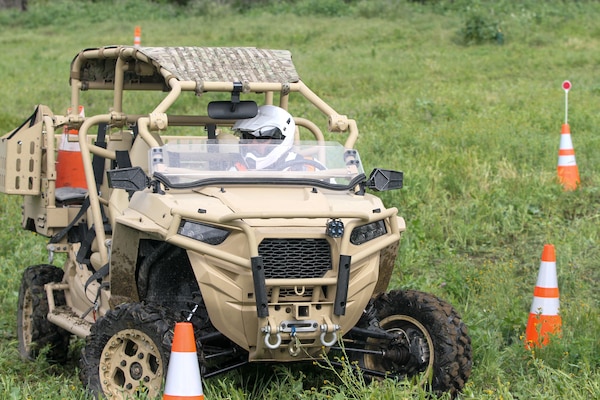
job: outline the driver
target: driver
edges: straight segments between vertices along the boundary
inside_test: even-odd
[[[232,127],[233,131],[242,139],[243,143],[248,143],[252,145],[248,147],[249,151],[244,156],[249,169],[276,169],[278,164],[282,164],[297,157],[297,154],[291,151],[294,141],[296,127],[293,117],[285,109],[272,105],[263,105],[258,108],[258,113],[254,118],[239,120]]]

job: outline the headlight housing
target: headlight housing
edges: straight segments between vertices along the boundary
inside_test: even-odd
[[[227,238],[230,232],[221,228],[206,224],[194,221],[183,220],[178,230],[178,234],[205,243],[213,245],[220,245]]]
[[[380,220],[375,222],[374,222],[354,228],[351,234],[350,238],[350,242],[355,245],[360,245],[379,237],[385,235],[387,231],[384,220]]]

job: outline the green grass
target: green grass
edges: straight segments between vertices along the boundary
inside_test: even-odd
[[[473,340],[474,369],[461,398],[494,399],[600,399],[599,273],[600,171],[600,113],[600,86],[596,74],[600,44],[597,2],[494,2],[438,1],[426,6],[388,1],[353,1],[352,8],[334,15],[314,15],[307,0],[296,2],[302,16],[293,15],[287,2],[239,13],[222,4],[205,16],[206,2],[195,1],[187,11],[138,1],[100,1],[96,3],[31,0],[28,14],[0,10],[0,133],[17,127],[40,102],[61,114],[69,105],[68,64],[82,48],[132,43],[134,25],[142,25],[142,45],[251,46],[290,49],[303,80],[340,112],[358,120],[361,135],[358,144],[364,164],[405,171],[405,189],[382,195],[387,205],[398,207],[407,224],[391,286],[429,291],[450,301],[462,314]],[[0,399],[87,399],[77,376],[76,365],[50,366],[42,359],[32,364],[18,358],[16,338],[16,303],[21,271],[29,265],[46,262],[45,240],[20,230],[20,198],[0,195],[0,275]],[[343,373],[278,366],[272,370],[245,371],[205,381],[205,395],[210,399],[275,398],[349,398],[426,399],[426,393],[405,382],[370,386]],[[525,351],[522,342],[544,243],[556,245],[563,334],[544,349]],[[583,186],[575,192],[564,192],[555,180],[560,129],[564,119],[564,94],[560,84],[567,78],[574,84],[569,96],[569,121]],[[490,39],[478,45],[467,45],[464,31],[478,14],[485,28],[501,29],[504,45]],[[97,104],[85,104],[90,112],[106,112]],[[329,1],[323,5],[340,8],[339,2]]]

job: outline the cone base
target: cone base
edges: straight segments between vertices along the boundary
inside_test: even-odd
[[[558,173],[558,178],[564,189],[569,191],[577,189],[580,183],[580,179],[578,170],[578,166],[559,166],[557,171]]]
[[[530,313],[526,330],[526,348],[529,349],[533,347],[541,347],[546,345],[549,343],[551,335],[559,335],[561,331],[562,321],[560,315],[541,315]]]

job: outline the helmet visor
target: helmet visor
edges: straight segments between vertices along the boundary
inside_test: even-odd
[[[284,136],[279,128],[266,126],[253,131],[241,130],[241,139],[263,139],[265,140],[270,139],[283,140]]]

